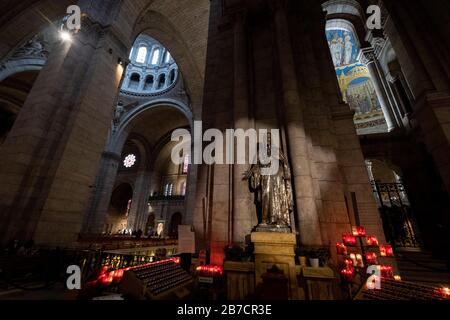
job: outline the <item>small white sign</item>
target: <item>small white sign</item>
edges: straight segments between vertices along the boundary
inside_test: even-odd
[[[213,284],[214,280],[212,277],[199,277],[199,279],[198,279],[200,283],[202,283]]]

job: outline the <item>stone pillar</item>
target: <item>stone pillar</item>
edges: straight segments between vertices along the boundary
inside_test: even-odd
[[[21,240],[33,239],[39,244],[64,245],[75,241],[82,227],[84,216],[91,192],[89,187],[94,184],[113,114],[112,106],[116,105],[118,91],[124,69],[117,62],[119,57],[126,56],[126,45],[119,41],[120,37],[111,34],[115,28],[105,28],[111,24],[111,16],[106,13],[116,9],[121,5],[120,1],[107,1],[91,6],[81,1],[82,11],[88,14],[83,17],[81,31],[73,37],[72,42],[59,42],[50,55],[46,64],[41,71],[9,135],[0,148],[2,156],[0,160],[0,227],[1,241],[6,242],[13,238]]]
[[[308,152],[307,140],[304,123],[303,112],[305,106],[299,95],[297,78],[291,45],[291,40],[285,6],[285,1],[277,1],[272,4],[274,17],[275,33],[281,78],[282,96],[284,109],[287,145],[289,158],[292,170],[294,192],[294,199],[297,211],[296,215],[298,220],[301,243],[304,245],[322,245],[322,239],[319,219],[315,199]]]
[[[142,91],[144,90],[145,82],[146,78],[145,75],[143,75],[140,77],[140,81],[139,83],[137,91],[138,89],[138,91]]]
[[[132,229],[134,232],[140,229],[144,232],[145,225],[142,225],[142,221],[145,221],[148,214],[148,202],[150,194],[151,173],[141,170],[137,173],[133,191],[132,204],[128,219],[127,229]]]
[[[383,83],[382,69],[378,62],[373,48],[363,48],[360,52],[358,59],[367,66],[379,101],[388,127],[388,131],[392,131],[396,126],[394,114],[387,94],[387,89]]]
[[[234,16],[234,92],[233,101],[234,105],[233,110],[234,128],[246,130],[250,128],[249,113],[249,103],[248,82],[249,84],[247,57],[247,42],[246,15],[246,11],[239,11]],[[256,216],[256,210],[251,197],[252,196],[248,187],[248,182],[242,179],[244,172],[251,167],[247,164],[234,164],[232,167],[232,210],[230,220],[230,232],[229,239],[234,242],[239,243],[244,242],[245,238],[254,226],[252,220],[252,215]],[[234,141],[234,155],[237,156],[237,143]]]
[[[102,162],[100,170],[97,176],[97,180],[92,193],[92,197],[90,203],[83,227],[82,232],[84,233],[99,234],[103,232],[106,217],[110,203],[113,190],[118,170],[120,163],[121,155],[110,152],[104,152],[102,155]]]
[[[159,75],[156,73],[155,72],[154,83],[153,81],[152,91],[156,91],[159,83]]]

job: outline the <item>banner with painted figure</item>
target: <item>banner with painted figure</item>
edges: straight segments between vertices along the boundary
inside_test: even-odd
[[[337,77],[344,101],[349,104],[350,108],[355,111],[355,119],[354,119],[358,134],[365,134],[387,132],[387,126],[369,72],[366,66],[362,64],[357,60],[360,48],[352,31],[341,29],[328,29],[326,34]]]

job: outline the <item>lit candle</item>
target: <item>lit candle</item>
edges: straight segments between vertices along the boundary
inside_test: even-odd
[[[377,263],[377,256],[375,252],[366,252],[365,254],[366,262],[367,264],[372,265],[376,265]]]
[[[450,288],[446,287],[444,287],[440,289],[440,293],[443,297],[448,299],[449,297],[450,299]]]
[[[351,255],[350,253],[350,258],[354,267],[357,267],[357,262],[356,255],[352,253]]]
[[[364,264],[363,259],[361,254],[358,254],[356,255],[357,267],[362,268],[364,268]]]
[[[393,270],[392,266],[381,266],[381,273],[382,277],[387,278],[392,278],[394,277],[393,272]]]
[[[379,243],[378,239],[374,236],[367,236],[366,239],[366,244],[369,246],[378,246],[379,244]]]
[[[356,246],[356,240],[355,236],[354,236],[350,234],[344,234],[343,237],[343,243],[347,246]]]
[[[347,249],[344,243],[337,243],[336,246],[337,254],[342,255],[346,255],[347,253]]]
[[[366,231],[364,227],[360,226],[353,226],[352,229],[352,234],[356,237],[365,237],[366,235]]]
[[[354,269],[352,268],[344,268],[346,269],[342,269],[340,273],[345,281],[352,282],[353,280]]]
[[[381,245],[379,246],[380,250],[380,255],[383,257],[394,257],[393,249],[391,245]]]

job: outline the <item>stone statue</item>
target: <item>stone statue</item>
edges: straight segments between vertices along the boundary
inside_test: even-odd
[[[278,173],[271,175],[262,175],[262,169],[270,167],[270,163],[266,165],[262,164],[258,159],[257,164],[253,165],[250,170],[244,173],[244,179],[248,179],[250,189],[255,195],[255,203],[257,208],[259,224],[255,231],[267,231],[290,232],[290,214],[293,209],[293,204],[290,169],[285,156],[281,150],[271,150],[270,136],[269,135],[267,147],[269,157],[274,161],[279,161]]]
[[[121,102],[120,100],[118,104],[117,104],[114,116],[114,123],[117,124],[120,122],[121,118],[125,111],[122,100]]]

